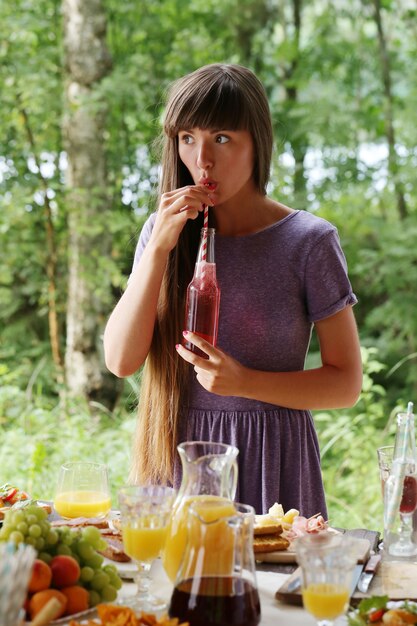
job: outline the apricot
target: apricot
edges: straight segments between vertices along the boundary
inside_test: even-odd
[[[70,615],[89,609],[89,595],[88,591],[84,588],[78,585],[73,586],[65,587],[60,590],[67,598],[67,603],[65,613],[65,615]]]
[[[39,612],[49,601],[52,598],[56,598],[61,605],[61,610],[55,615],[54,620],[64,615],[67,603],[67,598],[64,594],[59,591],[55,589],[47,589],[35,593],[29,600],[29,614],[32,620]]]
[[[43,561],[39,559],[35,559],[28,587],[28,592],[33,593],[44,590],[49,588],[51,583],[52,577],[52,571],[48,564]]]
[[[52,571],[52,586],[56,588],[68,587],[76,584],[80,575],[80,567],[77,561],[73,557],[65,555],[58,555],[53,558],[50,563],[50,567]]]

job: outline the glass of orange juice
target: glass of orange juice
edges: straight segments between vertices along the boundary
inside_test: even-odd
[[[104,517],[111,511],[111,501],[107,466],[101,463],[89,462],[66,462],[60,468],[54,501],[54,508],[61,517],[68,518],[87,517],[85,518]]]
[[[302,588],[302,595],[304,608],[315,617],[319,626],[332,626],[335,619],[344,614],[348,608],[354,568],[356,563],[355,540],[349,537],[327,531],[315,534],[308,534],[296,539],[294,543],[298,562],[301,566],[303,583]]]
[[[127,486],[120,489],[119,494],[123,543],[126,554],[132,558],[138,569],[135,581],[137,585],[137,596],[129,603],[135,611],[158,612],[166,610],[166,602],[152,595],[150,591],[151,578],[150,571],[152,563],[161,553],[164,547],[169,522],[173,505],[176,495],[175,490],[169,487],[157,485],[153,486]]]

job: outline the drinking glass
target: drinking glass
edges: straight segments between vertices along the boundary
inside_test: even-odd
[[[404,477],[403,489],[400,506],[400,516],[401,524],[398,533],[399,539],[396,546],[395,543],[389,546],[390,553],[394,556],[411,556],[416,553],[417,533],[417,488],[416,475],[412,471]],[[385,485],[390,475],[392,468],[394,452],[394,445],[386,445],[377,449],[378,462],[380,473],[381,486],[383,501],[385,494]]]
[[[166,603],[150,593],[150,571],[152,563],[161,553],[164,546],[168,524],[176,494],[175,490],[169,487],[159,486],[125,486],[119,492],[119,501],[121,517],[123,544],[125,553],[132,558],[136,565],[138,570],[135,580],[138,588],[136,597],[130,602],[131,608],[136,611],[157,612],[166,611]]]
[[[356,559],[353,547],[355,542],[350,538],[325,532],[312,535],[306,535],[297,539],[295,545],[297,560],[302,570],[302,594],[304,608],[316,618],[318,626],[332,626],[335,619],[344,614],[348,608],[353,572],[356,563]]]
[[[378,448],[377,453],[380,475],[381,484],[382,498],[384,501],[385,484],[390,474],[393,459],[394,449],[394,445],[387,445]]]
[[[111,501],[107,466],[101,463],[89,462],[66,462],[60,468],[54,501],[54,509],[64,518],[73,518],[82,517],[91,518],[96,517],[103,518],[111,511]]]

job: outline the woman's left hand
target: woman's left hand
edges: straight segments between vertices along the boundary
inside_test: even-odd
[[[243,396],[244,382],[246,368],[234,359],[209,343],[194,333],[184,331],[184,335],[187,341],[191,343],[207,354],[208,359],[201,357],[187,349],[180,344],[176,345],[177,352],[184,360],[193,365],[196,373],[198,382],[209,392],[224,396]]]

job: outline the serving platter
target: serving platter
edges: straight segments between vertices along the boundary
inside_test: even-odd
[[[290,547],[285,550],[267,553],[258,553],[254,556],[257,562],[272,563],[296,563],[296,552]],[[356,538],[358,558],[358,563],[364,563],[369,556],[371,545],[369,540],[365,538]]]
[[[57,626],[67,624],[71,621],[75,621],[79,622],[88,618],[92,618],[97,616],[97,611],[95,607],[70,615],[65,616],[55,620],[50,621],[49,624],[51,626]]]

